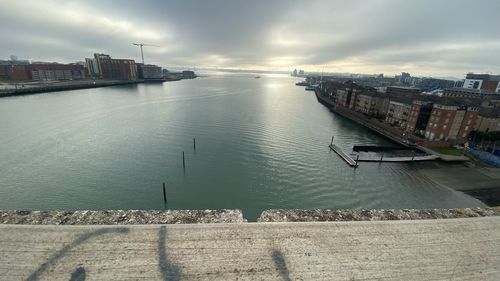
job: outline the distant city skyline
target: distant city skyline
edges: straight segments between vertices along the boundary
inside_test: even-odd
[[[33,0],[15,1],[0,0],[0,59],[8,59],[11,54],[23,59],[54,61],[66,63],[80,61],[96,52],[141,61],[140,50],[132,42],[153,44],[161,47],[144,47],[145,62],[169,67],[186,67],[276,71],[291,71],[296,68],[312,72],[360,73],[369,74],[381,73],[391,75],[406,71],[418,76],[463,77],[467,72],[500,74],[500,34],[499,1],[487,0],[474,2],[445,0],[441,1],[395,1],[391,0],[371,1],[232,1],[228,0],[208,1],[37,1]]]

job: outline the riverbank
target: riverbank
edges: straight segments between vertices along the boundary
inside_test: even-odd
[[[382,128],[378,121],[374,121],[365,117],[361,114],[345,109],[339,107],[331,100],[321,95],[319,90],[317,88],[314,92],[319,102],[328,107],[331,111],[351,120],[379,134],[391,140],[396,143],[405,147],[409,147],[409,143],[395,132],[391,131],[390,128]]]
[[[115,86],[122,85],[128,85],[135,84],[144,83],[144,80],[75,80],[71,81],[63,81],[41,82],[34,82],[14,84],[5,84],[9,86],[4,89],[0,89],[0,97],[16,96],[34,94],[39,93],[63,91],[70,90],[94,88]]]
[[[338,106],[330,99],[322,95],[318,89],[316,89],[315,94],[319,102],[328,107],[331,111],[355,122],[379,134],[404,147],[412,147],[417,149],[424,153],[438,156],[441,160],[449,162],[460,162],[469,161],[468,157],[461,155],[445,155],[426,147],[413,143],[406,138],[404,132],[387,124],[386,124],[375,118],[368,117],[361,113]]]
[[[494,176],[500,173],[500,169],[491,167],[475,167],[473,163],[468,166],[461,164],[452,164],[448,167],[440,167],[436,169],[426,169],[418,170],[421,175],[439,184],[467,194],[477,199],[490,206],[500,206],[500,176]],[[438,155],[441,160],[447,162],[465,162],[471,160],[467,157],[462,155],[444,155],[434,151],[432,149],[416,145],[411,145],[401,136],[399,136],[397,131],[377,120],[373,120],[353,111],[336,106],[331,100],[323,96],[316,89],[315,93],[319,102],[328,107],[331,111],[357,123],[379,134],[384,136],[398,144],[406,147],[413,146],[425,153]],[[450,174],[456,175],[450,178]]]

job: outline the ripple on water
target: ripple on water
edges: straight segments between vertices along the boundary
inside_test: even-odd
[[[147,209],[164,208],[159,187],[162,182],[168,182],[170,208],[192,208],[201,209],[240,208],[253,220],[263,208],[357,208],[478,206],[477,201],[423,177],[411,164],[361,163],[359,169],[352,169],[327,147],[333,134],[336,143],[349,153],[355,144],[384,145],[391,143],[348,120],[328,111],[313,95],[294,85],[295,80],[288,78],[249,79],[226,77],[213,77],[160,85],[147,85],[91,89],[62,93],[0,99],[0,139],[2,143],[1,158],[0,207],[10,209]],[[186,152],[187,172],[182,170],[182,151]],[[197,138],[197,150],[193,151],[192,138]]]

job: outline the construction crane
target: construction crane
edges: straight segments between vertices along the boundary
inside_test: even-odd
[[[140,47],[142,60],[142,64],[144,64],[143,46],[150,46],[155,47],[159,47],[161,46],[151,44],[137,43],[132,43],[133,45],[138,46]]]

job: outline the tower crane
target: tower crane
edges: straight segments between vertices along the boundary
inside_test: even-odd
[[[150,46],[155,47],[159,47],[161,46],[151,44],[139,43],[132,43],[133,45],[138,46],[140,47],[141,53],[142,62],[144,65],[143,45],[144,46]]]

